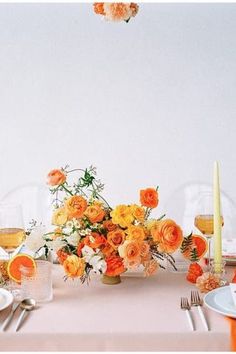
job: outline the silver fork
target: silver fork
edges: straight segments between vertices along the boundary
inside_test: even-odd
[[[190,306],[187,298],[185,297],[181,297],[181,303],[180,305],[182,310],[184,310],[186,314],[191,330],[194,331],[195,329],[192,317],[191,318],[190,309],[191,307]]]
[[[199,314],[201,319],[204,326],[207,331],[210,331],[210,329],[204,314],[201,307],[202,305],[202,301],[198,292],[199,291],[191,291],[191,304],[192,306],[196,306],[198,309]]]

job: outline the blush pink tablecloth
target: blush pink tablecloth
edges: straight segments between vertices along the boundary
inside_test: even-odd
[[[185,280],[185,274],[160,271],[158,275],[150,278],[145,278],[139,273],[123,275],[121,284],[110,286],[101,283],[99,276],[94,276],[89,286],[70,281],[64,283],[62,268],[54,264],[53,274],[54,282],[54,298],[52,302],[43,304],[28,316],[19,332],[14,334],[15,318],[6,332],[0,334],[0,351],[7,351],[230,351],[230,337],[229,324],[224,317],[210,310],[204,308],[211,328],[211,332],[206,332],[199,318],[196,307],[192,311],[197,329],[194,333],[190,331],[185,313],[181,311],[179,305],[181,296],[190,297],[190,291],[196,288]],[[0,323],[6,317],[8,309],[0,313]]]

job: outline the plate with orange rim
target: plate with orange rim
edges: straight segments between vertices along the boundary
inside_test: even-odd
[[[213,290],[206,294],[204,298],[204,302],[206,306],[212,310],[221,314],[229,317],[236,318],[236,307],[234,304],[233,299],[231,293],[230,286],[225,286]]]
[[[12,304],[13,300],[13,296],[8,290],[1,288],[0,289],[0,311],[4,310],[6,308]]]

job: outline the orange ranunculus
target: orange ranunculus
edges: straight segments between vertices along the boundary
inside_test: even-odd
[[[126,270],[124,266],[122,258],[118,256],[113,255],[105,259],[107,265],[107,269],[105,275],[112,276],[116,276],[121,274],[122,273]]]
[[[158,250],[161,252],[173,253],[174,252],[180,247],[183,240],[183,233],[181,229],[174,221],[170,219],[165,219],[167,220],[161,220],[157,222],[151,230],[151,234],[154,242],[158,244]]]
[[[144,229],[142,226],[130,225],[127,230],[127,239],[131,240],[135,240],[140,242],[144,240],[146,236]]]
[[[105,211],[102,209],[100,205],[95,204],[93,205],[88,206],[86,210],[85,211],[84,215],[88,218],[91,223],[96,223],[102,221],[105,216]]]
[[[58,260],[60,264],[63,264],[65,260],[66,260],[69,255],[69,254],[64,251],[62,250],[64,249],[59,249],[56,254],[57,254]]]
[[[111,220],[107,220],[103,221],[103,226],[106,230],[110,232],[111,231],[115,230],[117,227],[117,225],[113,224],[112,220],[110,219]]]
[[[75,255],[71,255],[66,258],[67,259],[63,262],[63,266],[65,271],[68,276],[73,278],[82,276],[84,274],[85,268],[85,260]]]
[[[150,276],[155,274],[159,267],[159,265],[157,261],[153,259],[151,259],[151,260],[145,263],[145,267],[144,272],[145,272],[145,276]]]
[[[94,8],[94,12],[97,14],[105,15],[104,8],[104,3],[102,2],[96,2],[93,4]]]
[[[144,190],[141,190],[140,193],[140,199],[141,205],[142,205],[149,208],[153,208],[157,207],[159,201],[158,198],[158,192],[153,188],[148,188]]]
[[[69,219],[76,218],[81,218],[83,215],[87,207],[87,201],[81,196],[76,195],[71,197],[65,201],[65,207],[68,213],[68,215]]]
[[[94,232],[91,232],[91,235],[86,236],[83,241],[85,245],[86,245],[94,249],[97,248],[101,247],[101,246],[106,244],[106,238],[102,235],[98,233]]]
[[[140,262],[141,252],[140,243],[135,240],[127,240],[120,246],[119,246],[118,250],[120,257],[124,258],[128,263],[133,262],[137,263],[137,261]]]
[[[105,245],[105,247],[101,249],[102,252],[106,258],[110,257],[110,256],[115,254],[116,252],[116,250],[107,242]]]
[[[66,176],[64,172],[58,169],[54,169],[48,173],[47,178],[47,184],[51,186],[54,186],[63,184],[66,180]]]
[[[113,231],[108,232],[107,236],[107,240],[110,245],[115,249],[116,249],[124,242],[125,238],[125,233],[122,229],[118,228]]]

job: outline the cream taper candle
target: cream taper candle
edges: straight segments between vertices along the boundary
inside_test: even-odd
[[[219,273],[221,272],[222,254],[222,237],[221,233],[222,225],[221,213],[220,194],[219,172],[219,166],[218,162],[214,162],[214,179],[213,184],[214,206],[214,256],[215,272]]]

